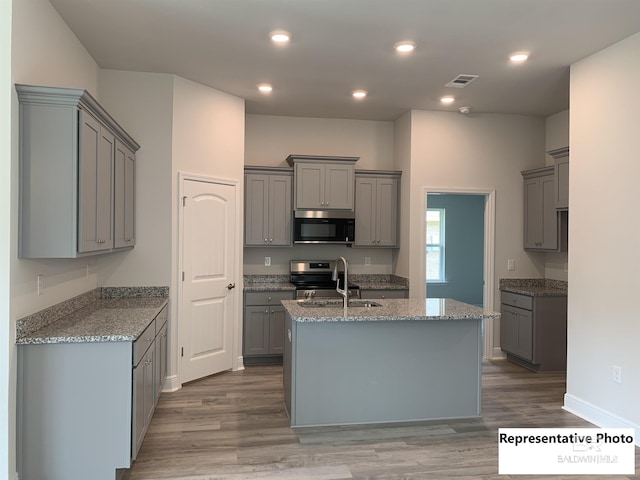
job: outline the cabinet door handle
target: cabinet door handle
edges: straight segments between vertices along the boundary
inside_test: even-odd
[[[230,290],[234,289],[236,285],[234,284],[236,283],[231,283],[229,284],[228,284],[226,288],[229,290]]]

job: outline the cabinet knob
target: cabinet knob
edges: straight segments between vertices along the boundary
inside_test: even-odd
[[[263,313],[268,314],[268,310],[264,310],[266,311]]]
[[[380,298],[385,299],[385,295],[384,294],[380,296],[382,297]]]
[[[273,242],[273,239],[270,239],[269,241],[270,243]]]
[[[264,238],[264,242],[267,243],[268,241],[268,239],[266,238]]]
[[[268,298],[268,301],[271,301],[272,299],[272,298],[270,295]]]

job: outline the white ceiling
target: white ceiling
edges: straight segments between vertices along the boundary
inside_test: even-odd
[[[54,6],[101,68],[152,72],[171,73],[244,98],[247,113],[380,120],[393,120],[409,109],[454,110],[466,105],[474,112],[493,112],[547,116],[569,107],[569,65],[640,30],[640,0],[50,0]],[[480,77],[464,89],[444,88],[444,84],[459,74],[476,74]],[[292,42],[283,48],[270,43],[268,33],[279,28],[292,33]],[[400,57],[392,49],[396,41],[411,39],[419,45],[413,54]],[[521,65],[509,64],[508,55],[516,51],[531,51],[530,61]],[[256,90],[257,83],[273,83],[274,91],[267,97]],[[350,95],[355,88],[369,91],[367,99],[356,101]],[[456,102],[450,106],[440,105],[439,98],[446,94],[456,95]],[[620,88],[635,88],[634,82],[622,81]]]

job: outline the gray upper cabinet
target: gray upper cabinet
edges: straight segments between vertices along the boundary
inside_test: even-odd
[[[133,241],[123,245],[117,237],[133,239],[134,168],[132,162],[139,146],[96,101],[87,91],[79,89],[16,85],[20,108],[20,148],[19,257],[24,258],[71,258],[107,252],[115,248],[133,245]],[[129,152],[124,168],[128,173],[121,172],[117,155],[118,145]],[[127,211],[123,220],[122,211]]]
[[[291,222],[292,208],[291,204],[292,192],[292,169],[260,167],[246,167],[245,172],[245,246],[291,246]]]
[[[295,185],[295,209],[354,210],[354,189],[355,163],[359,157],[338,157],[291,155],[286,160],[294,167]]]
[[[356,176],[355,199],[355,245],[365,247],[398,247],[398,209],[399,187],[401,172],[367,171],[357,171]]]
[[[136,157],[132,150],[126,147],[120,140],[116,140],[115,161],[114,176],[115,174],[115,185],[114,192],[115,196],[114,227],[114,247],[118,248],[131,247],[135,245],[135,167]]]
[[[524,248],[534,250],[548,250],[555,251],[559,250],[559,216],[555,204],[555,190],[554,167],[550,166],[522,172],[524,180]]]
[[[564,147],[546,152],[554,158],[554,173],[556,181],[555,190],[555,207],[559,210],[568,210],[569,200],[569,147]]]

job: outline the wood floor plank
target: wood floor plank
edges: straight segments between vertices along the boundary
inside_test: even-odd
[[[283,407],[282,366],[251,366],[240,372],[226,372],[189,383],[177,392],[163,393],[137,459],[124,480],[305,480],[365,480],[423,479],[427,480],[466,479],[498,480],[569,479],[576,476],[519,476],[498,475],[497,428],[520,427],[594,427],[590,424],[562,410],[566,376],[560,373],[537,374],[505,361],[483,362],[482,418],[474,419],[383,425],[310,428],[291,430]],[[580,476],[581,480],[610,478],[620,480],[640,478],[640,449],[636,448],[636,476]]]

